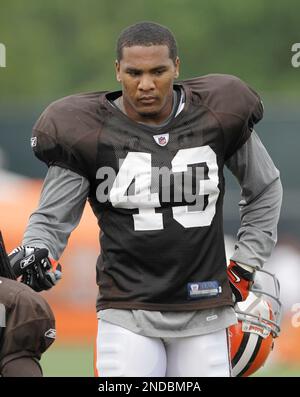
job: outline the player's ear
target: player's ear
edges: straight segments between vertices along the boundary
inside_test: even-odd
[[[177,56],[175,60],[175,69],[174,78],[178,78],[179,77],[180,61],[179,57]]]
[[[115,62],[116,78],[118,82],[121,82],[120,71],[120,63],[117,59]]]

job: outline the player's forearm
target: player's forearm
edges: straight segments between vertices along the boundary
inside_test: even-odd
[[[51,257],[57,260],[61,255],[67,243],[69,237],[71,233],[80,221],[88,193],[89,189],[89,184],[86,179],[69,170],[58,167],[50,167],[45,179],[41,196],[39,206],[31,216],[25,232],[22,244],[42,248],[47,248]]]
[[[33,213],[30,218],[29,223],[24,234],[22,245],[26,245],[35,247],[40,248],[47,248],[49,252],[49,256],[54,259],[58,260],[66,246],[70,234],[73,228],[68,225],[61,225],[50,223],[48,222],[49,218],[47,213],[43,214],[42,210],[39,209]]]
[[[249,139],[229,160],[226,164],[231,171],[236,177],[241,187],[241,200],[239,204],[240,208],[241,222],[237,237],[237,241],[234,254],[231,259],[237,262],[260,267],[265,263],[270,256],[277,241],[277,226],[279,218],[282,199],[282,187],[280,179],[280,175],[272,160],[255,132],[252,135]]]
[[[277,241],[277,226],[280,213],[282,198],[282,186],[279,177],[263,193],[250,203],[241,207],[241,226],[238,231],[237,237],[237,241],[235,245],[235,251],[231,259],[239,263],[262,267],[264,263],[268,260]]]

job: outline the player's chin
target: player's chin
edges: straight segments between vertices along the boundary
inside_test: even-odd
[[[138,114],[143,117],[154,117],[160,114],[161,109],[160,108],[160,107],[153,105],[152,106],[148,105],[146,106],[139,106],[139,108],[137,110]]]
[[[144,118],[154,118],[158,116],[159,114],[159,112],[155,111],[142,111],[138,113],[140,114],[139,115]]]

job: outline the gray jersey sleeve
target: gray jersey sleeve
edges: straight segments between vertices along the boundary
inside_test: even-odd
[[[241,187],[241,199],[239,203],[241,220],[241,225],[238,231],[234,254],[231,259],[242,264],[261,268],[270,256],[273,248],[277,241],[277,226],[279,218],[282,200],[282,188],[279,172],[262,143],[257,134],[253,131],[252,135],[244,145],[233,155],[229,159],[226,164],[229,169],[237,179]]]
[[[80,221],[89,191],[89,183],[87,179],[70,170],[56,166],[52,166],[48,170],[43,186],[39,204],[37,209],[31,214],[27,228],[26,228],[22,244],[42,248],[47,248],[51,257],[58,260],[67,244],[68,239],[71,233]]]

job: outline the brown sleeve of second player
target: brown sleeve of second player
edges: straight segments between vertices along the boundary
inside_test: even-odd
[[[1,377],[42,377],[43,375],[42,369],[37,359],[33,357],[15,357],[15,358],[11,355],[4,365],[2,366],[1,373]]]
[[[0,354],[0,371],[10,361],[22,357],[33,357],[39,360],[43,352],[45,352],[54,341],[55,337],[55,321],[53,313],[48,304],[42,296],[29,289],[19,292],[16,296],[15,304],[7,314],[7,324],[2,339]]]

